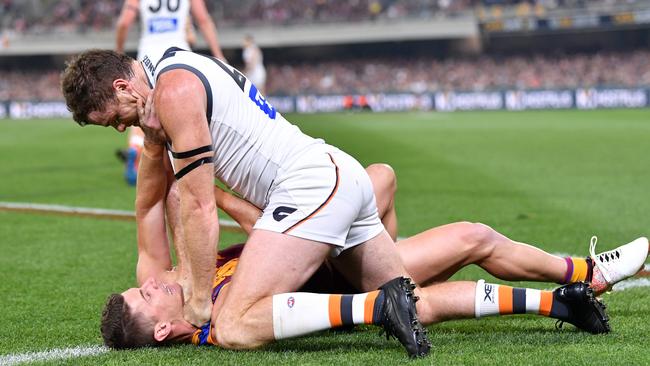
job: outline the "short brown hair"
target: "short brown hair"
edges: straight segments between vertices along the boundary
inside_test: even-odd
[[[124,297],[120,294],[111,294],[108,298],[102,316],[100,329],[105,345],[111,348],[118,349],[125,349],[158,345],[153,336],[154,330],[152,321],[144,319],[143,314],[133,314],[130,307],[125,301]]]
[[[66,68],[61,75],[61,87],[68,108],[73,114],[73,119],[83,126],[88,120],[88,114],[94,111],[103,111],[106,103],[116,98],[112,85],[113,81],[119,78],[128,79],[134,77],[132,66],[133,59],[128,56],[109,50],[101,50],[95,49],[84,52],[66,63]]]

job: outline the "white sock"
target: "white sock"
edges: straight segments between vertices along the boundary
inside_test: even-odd
[[[273,296],[273,322],[274,336],[276,340],[304,335],[318,331],[346,325],[367,324],[375,324],[378,320],[380,311],[383,304],[383,293],[379,290],[371,292],[353,295],[339,295],[304,293],[286,293]]]

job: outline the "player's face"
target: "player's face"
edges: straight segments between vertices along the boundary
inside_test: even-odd
[[[181,286],[177,283],[173,283],[169,284],[161,282],[153,278],[149,278],[140,288],[132,288],[122,293],[126,302],[131,308],[133,313],[141,313],[146,317],[155,321],[169,321],[181,318],[183,317],[183,294]]]
[[[89,124],[115,128],[118,132],[124,132],[128,126],[139,126],[139,119],[137,110],[137,106],[140,99],[131,92],[124,90],[116,90],[116,99],[106,104],[103,111],[94,111],[88,114]]]

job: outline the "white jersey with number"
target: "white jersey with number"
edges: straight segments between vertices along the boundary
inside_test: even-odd
[[[152,60],[154,63],[158,61],[166,49],[173,46],[188,50],[190,48],[186,38],[186,28],[190,10],[190,0],[140,0],[139,8],[139,12],[141,23],[141,33],[138,50],[138,60],[143,60],[145,56]]]
[[[169,49],[164,55],[153,71],[154,64],[143,63],[153,86],[160,75],[175,69],[183,69],[194,73],[203,84],[207,98],[207,108],[206,115],[212,137],[212,146],[214,150],[215,176],[250,202],[260,208],[265,208],[269,199],[268,194],[274,183],[278,183],[277,179],[290,170],[291,164],[307,152],[325,148],[323,141],[303,134],[298,127],[291,124],[266,101],[253,84],[234,68],[214,58],[178,49]]]

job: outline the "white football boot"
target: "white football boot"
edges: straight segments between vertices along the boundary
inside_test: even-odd
[[[596,296],[610,290],[613,285],[638,273],[644,266],[649,250],[649,243],[647,237],[641,237],[629,243],[612,250],[597,254],[595,254],[595,248],[597,241],[597,236],[592,236],[590,244],[590,255],[594,265],[591,285]]]

